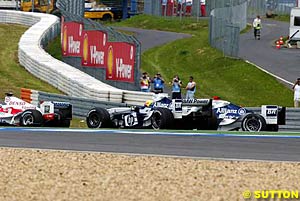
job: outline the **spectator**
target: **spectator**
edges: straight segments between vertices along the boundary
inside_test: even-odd
[[[163,93],[164,85],[164,79],[162,78],[160,73],[157,73],[153,80],[152,81],[154,85],[154,92],[157,93]]]
[[[294,91],[294,107],[299,107],[300,95],[300,79],[299,77],[295,83],[292,88]]]
[[[149,92],[150,90],[150,85],[151,81],[147,73],[148,72],[144,72],[142,75],[142,77],[140,79],[140,87],[142,92]]]
[[[182,98],[181,93],[181,89],[182,83],[178,76],[179,75],[175,75],[172,81],[172,99],[180,99]]]
[[[255,40],[256,39],[260,40],[260,34],[261,24],[261,20],[259,15],[256,15],[258,16],[254,19],[253,23],[254,33]]]
[[[186,87],[187,92],[186,95],[186,99],[194,99],[194,94],[196,90],[196,84],[193,80],[193,76],[192,77],[191,75],[188,83]]]

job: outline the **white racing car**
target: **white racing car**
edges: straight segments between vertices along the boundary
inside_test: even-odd
[[[6,93],[6,96],[4,102],[0,104],[0,125],[13,126],[49,126],[66,127],[70,127],[70,122],[72,118],[72,106],[70,103],[50,101],[45,101],[41,103],[39,107],[26,102],[24,100],[14,97],[12,93]]]
[[[147,101],[144,107],[123,107],[106,109],[102,108],[94,108],[89,111],[86,118],[88,127],[91,128],[109,127],[126,128],[144,128],[165,129],[188,129],[211,130],[229,130],[258,131],[278,131],[278,124],[285,124],[285,108],[271,105],[266,106],[262,106],[261,114],[257,114],[245,108],[233,104],[227,101],[208,99],[175,99],[171,100],[166,97],[160,97],[154,101]]]

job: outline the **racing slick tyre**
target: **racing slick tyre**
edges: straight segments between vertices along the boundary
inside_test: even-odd
[[[41,113],[39,111],[35,110],[27,110],[23,112],[20,119],[20,125],[23,126],[41,126],[43,123],[43,117]]]
[[[256,114],[248,114],[243,118],[242,123],[242,125],[241,126],[243,131],[248,131],[252,132],[265,131],[266,129],[266,122],[264,118],[260,115]]]
[[[71,121],[70,119],[66,119],[65,115],[60,111],[58,111],[57,114],[59,118],[58,117],[57,127],[61,127],[68,128],[70,127]]]
[[[172,127],[174,121],[174,117],[172,113],[169,109],[165,108],[156,108],[153,112],[152,116],[151,117],[151,122],[152,128],[157,129],[167,129]]]
[[[110,124],[110,115],[106,109],[102,108],[95,108],[91,110],[90,110],[88,114],[86,119],[87,125],[90,128],[104,128],[109,126]]]

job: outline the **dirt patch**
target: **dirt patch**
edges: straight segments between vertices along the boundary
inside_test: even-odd
[[[117,155],[97,153],[91,153],[56,151],[27,150],[3,148],[0,151],[0,200],[72,200],[107,200],[111,201],[118,200],[160,200],[164,201],[179,200],[215,200],[244,200],[242,194],[246,190],[298,190],[300,177],[300,163],[266,162],[213,161],[162,157]]]

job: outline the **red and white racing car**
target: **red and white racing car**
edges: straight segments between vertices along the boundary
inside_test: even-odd
[[[42,102],[38,107],[23,100],[16,97],[11,93],[6,93],[5,101],[0,104],[0,125],[25,126],[50,126],[65,127],[69,127],[72,119],[72,104],[64,102],[46,101]]]

